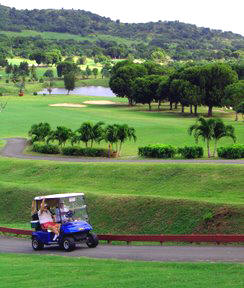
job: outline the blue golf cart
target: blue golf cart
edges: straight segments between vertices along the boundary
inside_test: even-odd
[[[98,239],[95,233],[91,233],[92,227],[89,222],[84,195],[83,193],[72,193],[70,194],[59,194],[35,197],[32,203],[32,217],[31,226],[34,230],[32,233],[32,246],[34,250],[40,250],[44,248],[44,245],[57,245],[66,251],[71,251],[75,249],[77,243],[85,243],[90,248],[95,248],[98,244]],[[54,240],[54,233],[50,231],[42,229],[39,221],[38,214],[42,201],[44,198],[49,210],[55,217],[57,223],[60,223],[60,233],[58,238]]]

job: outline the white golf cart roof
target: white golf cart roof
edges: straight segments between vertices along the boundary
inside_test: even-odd
[[[34,200],[41,200],[45,198],[46,199],[54,199],[61,198],[59,199],[64,198],[75,197],[80,196],[84,196],[84,193],[68,193],[66,194],[55,194],[51,195],[39,196],[35,197]]]

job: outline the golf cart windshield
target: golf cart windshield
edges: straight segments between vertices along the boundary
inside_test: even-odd
[[[70,197],[60,198],[60,200],[56,210],[56,221],[59,222],[63,222],[61,223],[72,221],[88,221],[88,216],[85,203],[84,196],[72,196]]]

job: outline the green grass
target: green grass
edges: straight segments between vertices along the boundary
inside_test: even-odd
[[[37,65],[37,64],[35,60],[31,60],[24,58],[19,57],[15,57],[13,58],[9,58],[7,59],[8,63],[14,65],[18,65],[22,62],[26,62],[30,65]]]
[[[107,195],[116,195],[147,196],[160,197],[166,199],[182,199],[196,201],[201,201],[213,203],[244,204],[243,186],[244,172],[244,167],[240,165],[185,164],[133,163],[60,163],[41,161],[4,159],[0,159],[0,183],[11,185],[15,184],[23,188],[36,188],[41,187],[45,190],[68,192],[77,192],[81,190],[85,192]]]
[[[240,288],[243,284],[244,269],[242,264],[224,263],[170,263],[146,262],[109,260],[63,257],[57,256],[0,254],[0,280],[3,286],[2,287],[9,288],[16,287],[17,282],[19,288],[37,287],[73,287],[110,288],[128,287],[135,288],[144,287],[187,288],[205,288],[206,286],[217,288]]]
[[[244,168],[240,165],[167,164],[129,163],[61,163],[38,161],[6,159],[1,158],[0,163],[0,211],[4,211],[0,216],[0,224],[6,226],[10,224],[26,223],[30,222],[31,201],[35,196],[59,193],[84,192],[87,199],[91,222],[94,226],[97,233],[154,234],[229,233],[243,233],[244,222],[243,193],[242,193]],[[205,217],[212,214],[211,219]]]
[[[14,137],[18,136],[27,137],[28,132],[32,124],[47,121],[54,128],[58,125],[62,125],[76,130],[84,121],[93,121],[91,122],[103,121],[107,124],[118,123],[126,123],[136,129],[137,142],[126,142],[122,152],[123,156],[137,156],[138,146],[160,143],[165,144],[170,144],[175,146],[194,145],[194,138],[188,135],[187,130],[189,126],[195,122],[195,118],[189,117],[186,113],[186,116],[182,116],[179,112],[175,113],[170,113],[168,109],[168,105],[164,103],[163,111],[157,112],[156,110],[152,112],[147,112],[147,107],[140,105],[133,107],[129,107],[126,103],[126,99],[103,97],[68,95],[30,96],[28,94],[23,97],[12,97],[9,94],[9,102],[6,109],[0,116],[1,125],[0,130],[1,137]],[[124,105],[88,105],[84,108],[49,107],[48,104],[62,103],[81,103],[87,100],[110,100],[118,102],[123,101]],[[244,143],[244,126],[242,121],[235,122],[233,114],[223,113],[217,109],[214,116],[225,116],[225,124],[230,124],[235,127],[238,143]],[[219,141],[219,146],[232,144],[231,140],[226,137]],[[40,86],[36,84],[30,84],[26,89],[31,92],[31,86],[35,91]],[[206,153],[206,144],[202,142],[198,143],[204,147]],[[103,143],[101,147],[107,147],[107,144]],[[206,109],[202,108],[202,112],[206,112]]]
[[[240,165],[184,164],[120,163],[60,163],[39,161],[6,159],[0,158],[0,195],[4,201],[0,202],[0,211],[4,211],[0,216],[0,222],[5,223],[28,222],[30,217],[30,203],[34,196],[68,192],[85,192],[87,196],[92,215],[92,220],[98,232],[125,233],[191,233],[195,232],[232,233],[243,233],[243,190],[244,168]],[[0,114],[0,138],[15,137],[27,137],[32,124],[42,122],[49,122],[52,128],[61,125],[74,129],[78,128],[82,122],[87,121],[98,122],[103,120],[106,124],[119,123],[126,123],[136,129],[137,142],[126,142],[121,153],[123,158],[137,158],[137,147],[157,143],[170,144],[175,146],[194,145],[194,139],[187,134],[187,128],[195,122],[195,118],[183,115],[179,111],[169,112],[167,102],[163,106],[163,110],[158,112],[154,105],[154,111],[148,113],[148,107],[141,105],[129,107],[126,99],[69,95],[32,96],[33,89],[40,89],[40,84],[28,84],[26,88],[29,92],[23,97],[15,97],[14,93],[3,99],[8,99],[8,103],[4,112]],[[228,113],[216,108],[213,115],[223,117],[225,122],[234,125],[239,143],[244,143],[244,127],[243,122],[234,122],[234,113]],[[47,104],[64,103],[81,103],[87,100],[113,100],[120,105],[88,105],[84,108],[51,107]],[[212,224],[205,221],[205,216],[210,212],[215,215],[226,206],[227,215],[221,215],[221,226],[216,215]],[[230,139],[222,139],[218,146],[232,144]],[[14,91],[15,87],[0,82],[1,87]],[[199,112],[206,113],[206,107],[200,107]],[[107,147],[107,143],[101,143],[100,147]],[[205,149],[205,158],[206,154],[205,143],[199,142]]]

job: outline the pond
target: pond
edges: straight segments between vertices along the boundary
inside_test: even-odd
[[[87,86],[83,87],[77,87],[72,91],[70,91],[69,95],[79,95],[92,96],[96,96],[115,97],[116,96],[112,91],[110,88],[108,88],[100,86]],[[52,88],[52,90],[51,94],[67,94],[67,90],[64,88]],[[43,90],[39,92],[37,93],[39,94],[49,94],[48,90],[46,89]]]

